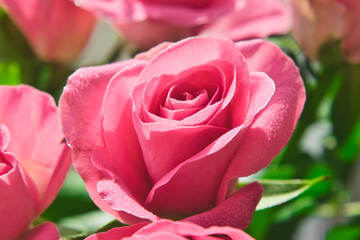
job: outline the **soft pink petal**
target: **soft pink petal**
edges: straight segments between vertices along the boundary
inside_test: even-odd
[[[64,137],[61,130],[59,114],[53,98],[49,95],[34,88],[23,85],[18,87],[6,87],[4,86],[0,88],[0,121],[7,126],[11,136],[11,140],[7,150],[14,153],[16,158],[24,172],[31,180],[35,185],[38,192],[39,209],[37,211],[38,215],[52,202],[60,188],[65,178],[65,176],[70,166],[70,157],[64,143],[62,143]]]
[[[126,237],[130,237],[132,235],[138,230],[144,226],[148,225],[149,223],[147,222],[143,222],[145,223],[139,223],[134,225],[123,227],[114,228],[106,232],[97,233],[90,236],[85,239],[86,240],[117,240],[122,239]]]
[[[50,1],[28,0],[25,5],[21,0],[2,0],[5,9],[23,32],[37,55],[42,59],[48,61],[67,61],[76,57],[84,47],[95,24],[95,17],[90,13],[76,6],[70,0],[54,0]]]
[[[69,77],[67,84],[60,99],[59,104],[63,129],[68,144],[74,149],[91,149],[92,146],[103,145],[102,132],[102,112],[103,98],[109,82],[112,77],[119,71],[124,68],[133,64],[137,60],[128,60],[126,61],[101,66],[82,68],[78,70]]]
[[[193,223],[183,221],[179,222],[175,222],[167,220],[161,220],[145,226],[135,233],[134,236],[140,235],[141,236],[150,236],[156,232],[170,232],[184,237],[189,236],[194,239],[203,239],[201,240],[210,239],[220,239],[216,237],[209,237],[212,235],[218,235],[229,236],[233,240],[249,240],[253,239],[243,231],[238,229],[229,227],[213,226],[207,229]]]
[[[228,182],[232,179],[250,175],[267,166],[270,162],[280,151],[288,141],[294,129],[298,119],[302,111],[305,100],[305,92],[304,85],[297,68],[289,57],[288,57],[275,45],[271,43],[258,40],[253,41],[239,42],[238,45],[247,60],[250,71],[266,73],[275,82],[275,92],[267,106],[258,114],[254,122],[246,132],[243,137],[245,140],[239,147],[233,161],[229,167],[222,184],[219,194],[219,199],[221,199],[226,195]]]
[[[132,188],[131,194],[140,202],[144,201],[147,193],[151,187],[151,183],[145,168],[140,147],[132,122],[132,102],[130,94],[134,86],[137,82],[137,78],[141,71],[146,66],[146,62],[141,62],[139,59],[139,64],[136,64],[121,71],[113,77],[108,86],[104,97],[103,112],[103,133],[109,155],[110,156],[107,163],[118,178],[122,180],[124,185]]]
[[[157,181],[165,174],[182,162],[197,153],[227,131],[227,129],[218,127],[206,126],[205,125],[193,127],[179,127],[170,129],[169,126],[160,123],[148,124],[141,123],[134,115],[134,124],[138,134],[139,141],[140,141],[144,159],[147,169],[153,182]]]
[[[250,223],[254,212],[257,205],[261,198],[263,191],[262,186],[258,183],[254,182],[241,188],[228,198],[209,211],[192,216],[187,218],[181,221],[191,222],[199,225],[204,227],[219,226],[229,226],[238,228],[243,229],[247,227]]]
[[[105,146],[102,133],[102,115],[103,99],[108,84],[111,78],[120,70],[138,61],[134,60],[127,60],[127,61],[96,67],[90,67],[81,69],[76,72],[70,77],[59,102],[63,129],[67,142],[73,149],[73,163],[76,169],[86,183],[86,187],[93,201],[103,210],[112,214],[116,217],[119,217],[117,212],[111,209],[99,196],[97,190],[97,182],[104,176],[92,165],[91,160],[93,152],[96,146]]]
[[[10,142],[10,134],[8,129],[6,125],[2,124],[0,124],[0,150],[3,151],[7,148]]]
[[[196,38],[189,38],[178,42],[165,49],[152,59],[147,68],[145,68],[140,77],[139,83],[146,82],[160,73],[163,75],[176,75],[183,71],[192,67],[205,64],[212,61],[212,60],[225,59],[236,67],[239,67],[239,72],[241,72],[245,60],[240,52],[235,50],[234,43],[226,39],[198,37]]]
[[[191,239],[202,240],[225,239],[222,237],[228,237],[233,240],[254,240],[251,237],[241,230],[229,227],[221,227],[217,226],[206,229],[198,225],[188,222],[174,222],[167,220],[162,220],[152,223],[142,223],[126,227],[115,228],[103,233],[97,233],[85,239],[86,240],[108,240],[129,239],[127,240],[136,239],[152,239],[156,240],[161,239],[186,239],[190,237]]]
[[[253,238],[246,233],[236,228],[229,227],[227,226],[223,227],[217,226],[213,226],[205,230],[205,233],[208,235],[223,235],[227,236],[232,240],[254,240]]]
[[[0,151],[0,213],[1,211],[0,220],[0,239],[5,240],[12,240],[19,236],[26,231],[28,227],[34,219],[36,213],[35,209],[37,205],[37,197],[35,192],[31,190],[25,181],[14,155]],[[1,171],[1,168],[4,168],[4,164],[8,171]]]
[[[58,230],[55,224],[51,222],[46,222],[36,226],[36,227],[30,230],[18,240],[58,240],[60,239],[60,235]]]
[[[266,37],[272,34],[282,34],[286,33],[290,30],[292,22],[291,10],[286,4],[278,0],[237,0],[235,10],[230,14],[225,15],[212,23],[213,24],[206,25],[199,35],[206,35],[227,37],[235,41],[256,38],[261,38]]]
[[[178,166],[169,172],[155,184],[149,195],[145,204],[146,208],[152,210],[162,217],[175,218],[182,218],[208,210],[216,206],[216,201],[219,185],[230,161],[233,153],[229,151],[220,151],[216,145],[221,145],[218,140],[210,144],[202,151]],[[235,133],[229,132],[221,136],[225,142],[224,135],[232,138]],[[180,150],[186,150],[180,147]]]
[[[111,208],[117,211],[121,211],[123,212],[130,213],[135,216],[144,220],[142,221],[149,221],[147,220],[155,221],[159,218],[147,210],[131,196],[126,193],[119,183],[111,180],[100,180],[97,185],[97,189],[101,198],[108,203]]]

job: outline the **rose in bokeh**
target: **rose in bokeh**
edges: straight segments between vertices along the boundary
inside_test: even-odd
[[[75,6],[74,3],[68,0],[48,0],[44,1],[36,0],[29,0],[25,2],[20,0],[0,0],[0,4],[8,13],[13,20],[19,27],[27,39],[36,55],[41,59],[45,61],[57,61],[64,62],[74,59],[82,50],[87,42],[92,31],[96,20],[92,14],[82,9]]]
[[[25,86],[14,87],[0,86],[0,193],[0,240],[11,240],[22,236],[22,239],[59,239],[59,234],[55,225],[51,223],[44,223],[28,231],[30,225],[53,201],[61,187],[71,163],[69,148],[62,142],[63,136],[61,131],[59,113],[52,97],[31,87]]]
[[[252,240],[254,239],[241,230],[229,227],[221,227],[215,226],[205,229],[200,226],[191,223],[179,222],[174,222],[166,220],[163,220],[152,223],[141,223],[128,227],[114,228],[107,232],[94,234],[85,239],[88,240],[108,240],[129,239],[127,240],[136,239],[145,239],[154,240],[158,239],[175,240],[187,239],[206,240],[211,239],[215,240],[217,239],[240,240]]]
[[[190,36],[199,35],[212,35],[230,38],[234,41],[260,37],[266,37],[272,34],[282,34],[288,32],[291,26],[291,18],[289,9],[286,4],[278,0],[203,0],[201,1],[157,0],[76,0],[77,5],[93,12],[99,16],[109,19],[128,41],[143,49],[147,49],[163,41],[176,41]]]
[[[229,40],[216,38],[194,37],[173,44],[166,43],[133,59],[108,65],[80,69],[71,76],[60,100],[60,111],[66,140],[73,150],[73,164],[84,180],[91,197],[100,208],[112,214],[121,221],[132,224],[141,221],[154,221],[160,218],[183,219],[207,227],[214,225],[225,225],[243,228],[249,224],[254,210],[262,194],[262,188],[257,182],[236,190],[237,178],[248,176],[267,166],[273,158],[289,140],[303,107],[305,96],[303,82],[295,65],[279,48],[268,42],[258,40],[235,43]]]
[[[309,57],[314,58],[318,57],[319,51],[322,45],[329,41],[333,41],[340,40],[343,52],[349,62],[354,63],[360,63],[360,1],[354,0],[317,0],[313,1],[305,0],[292,0],[294,11],[294,24],[292,34]]]

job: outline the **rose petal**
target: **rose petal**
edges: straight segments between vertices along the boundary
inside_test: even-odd
[[[132,212],[130,213],[135,216],[144,220],[148,220],[155,221],[159,218],[144,208],[123,190],[120,186],[121,184],[115,182],[110,180],[102,180],[97,182],[97,189],[101,198],[108,203],[111,208],[117,211],[122,211],[126,213]]]
[[[236,67],[238,72],[243,72],[243,68],[245,60],[240,51],[235,50],[236,48],[233,42],[225,39],[197,37],[198,38],[189,38],[175,43],[162,51],[152,59],[147,68],[145,68],[139,78],[139,83],[146,82],[161,73],[163,75],[176,75],[187,69],[191,68],[195,66],[203,65],[214,60],[225,59]]]
[[[267,166],[270,162],[280,151],[288,141],[294,129],[303,107],[305,100],[305,91],[303,83],[298,71],[292,60],[288,57],[275,45],[271,43],[258,40],[251,41],[239,42],[238,45],[247,60],[250,71],[255,71],[264,72],[274,80],[276,90],[270,101],[262,111],[257,116],[254,123],[250,127],[243,136],[245,140],[239,147],[233,161],[229,167],[222,184],[219,194],[219,200],[224,198],[226,194],[229,180],[244,176],[248,176]],[[272,64],[267,63],[271,60]],[[267,56],[266,60],[263,56]]]
[[[132,89],[136,83],[138,76],[147,63],[140,62],[126,68],[116,74],[110,82],[104,97],[103,112],[103,125],[104,137],[109,155],[108,163],[119,178],[124,182],[125,186],[131,186],[132,194],[138,201],[142,202],[146,199],[146,194],[151,188],[151,183],[145,168],[140,146],[132,122],[132,102],[130,94]]]
[[[0,210],[1,214],[0,219],[0,239],[14,239],[20,236],[26,230],[33,220],[35,216],[35,209],[37,206],[36,191],[28,186],[24,179],[14,156],[10,153],[0,152],[0,164],[5,164],[9,170],[0,173],[0,193]]]
[[[254,212],[257,205],[261,198],[263,191],[262,187],[259,183],[255,182],[250,184],[243,187],[236,192],[223,202],[218,205],[214,208],[206,212],[195,215],[187,218],[181,221],[192,222],[204,227],[219,226],[229,226],[238,228],[243,229],[247,227],[250,223]]]
[[[2,124],[0,124],[0,150],[3,151],[8,147],[10,140],[10,134],[8,129],[6,125]]]
[[[112,209],[100,198],[96,189],[96,184],[103,177],[91,163],[92,150],[97,146],[104,146],[102,131],[102,113],[103,99],[108,83],[115,73],[126,67],[138,62],[138,60],[127,60],[127,61],[96,67],[90,67],[81,69],[75,72],[69,79],[66,87],[60,99],[59,106],[61,114],[63,129],[67,142],[73,149],[73,163],[76,169],[86,183],[86,187],[93,201],[103,210],[113,215],[118,218],[120,218],[117,212]]]
[[[117,240],[132,236],[134,233],[144,226],[148,225],[150,223],[146,222],[142,222],[144,223],[140,223],[129,226],[123,227],[114,228],[106,232],[97,233],[90,236],[85,239],[86,240]]]
[[[161,220],[153,223],[143,223],[127,227],[123,227],[115,228],[104,233],[97,233],[85,239],[88,240],[108,240],[129,239],[181,239],[187,238],[203,240],[208,239],[223,239],[229,237],[233,240],[254,240],[249,235],[239,229],[228,227],[219,227],[217,226],[205,229],[198,225],[188,222],[174,222],[167,220]]]
[[[100,66],[83,68],[78,70],[69,77],[67,84],[60,99],[59,104],[62,120],[63,130],[67,140],[67,143],[74,149],[87,149],[97,145],[103,145],[102,135],[101,131],[102,127],[102,112],[103,98],[109,82],[112,77],[120,70],[137,62],[136,60],[129,60],[121,62]]]
[[[22,236],[21,240],[59,240],[60,238],[60,234],[55,224],[51,222],[45,222],[28,231],[24,236]]]

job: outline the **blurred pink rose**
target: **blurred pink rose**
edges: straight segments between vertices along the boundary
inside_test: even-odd
[[[123,227],[115,228],[103,233],[98,233],[88,237],[86,240],[116,240],[123,239],[129,240],[144,239],[155,240],[159,239],[174,240],[188,239],[205,240],[227,239],[230,240],[252,240],[254,239],[241,230],[229,227],[223,227],[215,226],[205,229],[195,224],[182,222],[174,222],[166,220],[162,220],[152,223],[141,223],[127,227]]]
[[[318,54],[319,48],[329,40],[340,40],[343,51],[348,61],[354,63],[360,63],[360,1],[356,0],[316,0],[312,1],[306,0],[291,0],[294,8],[294,24],[292,32],[295,38],[306,53],[311,58],[316,58]]]
[[[146,49],[163,41],[176,41],[190,36],[199,35],[212,35],[230,38],[233,40],[241,40],[260,37],[266,37],[272,34],[280,34],[288,32],[291,26],[291,18],[288,6],[278,0],[203,0],[199,1],[161,0],[76,0],[77,5],[89,10],[100,16],[109,19],[121,32],[128,41],[143,49]]]
[[[62,142],[63,136],[61,131],[59,114],[54,101],[49,95],[27,86],[12,87],[0,86],[0,193],[0,240],[11,240],[25,234],[24,239],[58,239],[59,235],[54,224],[46,223],[26,232],[29,226],[52,202],[60,189],[70,166],[70,151]],[[47,232],[47,238],[40,238],[43,232]]]
[[[234,43],[226,39],[195,37],[172,44],[164,44],[133,59],[107,65],[80,69],[71,76],[60,100],[60,109],[64,132],[68,143],[73,149],[73,163],[85,182],[91,197],[98,206],[123,222],[132,223],[147,220],[154,221],[160,218],[185,219],[205,227],[216,225],[225,225],[243,228],[249,224],[254,210],[262,194],[262,187],[256,182],[236,191],[237,178],[248,176],[264,168],[288,141],[303,107],[305,96],[303,82],[293,62],[274,45],[260,40]]]
[[[95,17],[90,13],[82,9],[77,7],[69,0],[27,0],[26,2],[19,0],[0,0],[0,6],[3,6],[8,13],[21,30],[29,42],[32,48],[39,58],[45,61],[68,61],[74,59],[81,52],[87,41],[93,29],[95,22]]]

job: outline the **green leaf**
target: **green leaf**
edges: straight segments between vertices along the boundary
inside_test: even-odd
[[[289,180],[279,180],[261,179],[257,181],[264,187],[264,192],[262,197],[256,209],[257,210],[261,210],[282,204],[291,200],[297,197],[308,189],[316,184],[324,181],[329,179],[329,176],[323,176],[310,180],[301,180],[297,179]],[[239,184],[244,186],[244,183]]]
[[[57,224],[59,228],[61,236],[67,239],[71,239],[76,238],[85,237],[98,231],[98,229],[102,229],[104,225],[108,225],[109,223],[113,223],[114,218],[111,216],[99,210],[94,211],[79,215],[71,216],[60,220]],[[117,226],[123,226],[119,221]]]

